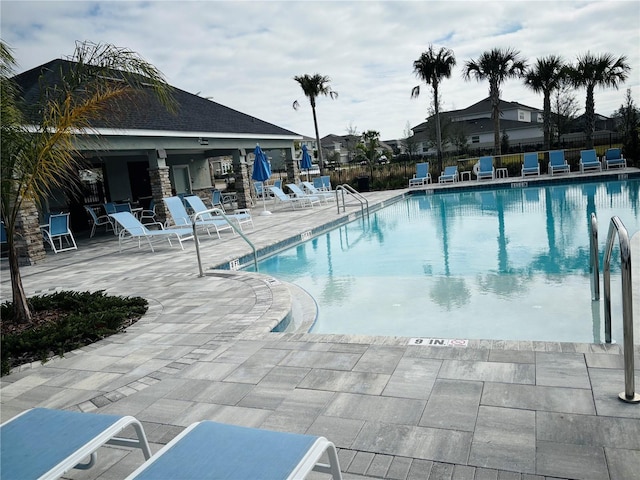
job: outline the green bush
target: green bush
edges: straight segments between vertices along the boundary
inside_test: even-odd
[[[139,319],[147,310],[147,301],[140,297],[106,296],[103,291],[93,292],[78,292],[64,291],[52,294],[32,297],[29,301],[35,322],[24,327],[16,322],[13,304],[9,302],[0,305],[0,313],[2,321],[1,352],[1,375],[7,374],[13,367],[37,360],[44,361],[54,355],[62,355],[67,352],[92,343],[122,330]]]

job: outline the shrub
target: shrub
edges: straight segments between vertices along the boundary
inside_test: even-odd
[[[106,296],[103,291],[93,292],[81,292],[63,291],[48,295],[36,296],[29,299],[34,319],[32,323],[25,325],[17,323],[14,316],[13,304],[9,302],[0,305],[0,313],[2,321],[1,352],[1,374],[5,375],[15,366],[37,360],[45,361],[53,355],[63,356],[64,353],[89,344],[121,331],[139,319],[147,310],[147,301],[140,297]]]

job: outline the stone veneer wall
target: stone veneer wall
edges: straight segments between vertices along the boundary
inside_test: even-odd
[[[46,255],[42,233],[39,226],[39,213],[34,201],[24,200],[16,220],[16,238],[15,243],[20,265],[32,265],[43,260]]]
[[[155,207],[156,216],[156,220],[161,223],[164,223],[169,215],[162,198],[173,196],[172,195],[171,185],[169,177],[169,167],[159,167],[157,168],[149,169],[149,174],[151,182],[152,195]]]

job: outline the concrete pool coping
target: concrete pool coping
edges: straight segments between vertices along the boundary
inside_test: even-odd
[[[145,296],[151,304],[148,313],[127,331],[43,364],[26,366],[1,379],[0,398],[2,422],[33,406],[133,415],[143,422],[154,452],[190,423],[205,418],[242,425],[324,435],[337,444],[345,478],[628,478],[640,468],[640,406],[623,404],[616,396],[624,387],[620,345],[479,341],[466,348],[407,345],[408,338],[272,333],[262,326],[279,320],[291,307],[292,297],[287,285],[275,284],[268,277],[245,272],[221,272],[203,279],[198,277],[193,244],[185,245],[185,251],[160,245],[156,254],[133,247],[117,254],[117,239],[107,236],[81,241],[80,250],[47,256],[46,262],[22,269],[28,295],[62,289],[103,289],[109,294]],[[308,211],[275,210],[269,218],[255,215],[256,229],[247,235],[261,248],[336,220],[335,205]],[[140,454],[121,448],[102,448],[95,469],[70,473],[69,478],[123,478],[143,459]],[[248,251],[238,237],[224,236],[222,240],[204,238],[201,245],[211,267],[232,253],[238,258]],[[396,197],[404,191],[367,193],[372,204]],[[2,297],[10,295],[6,263],[2,262]],[[640,349],[636,346],[636,364],[640,364]]]

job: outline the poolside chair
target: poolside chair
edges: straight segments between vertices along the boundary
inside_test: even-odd
[[[98,449],[107,444],[137,448],[141,450],[146,460],[151,459],[151,452],[141,423],[132,416],[111,415],[39,408],[35,408],[21,413],[0,426],[0,457],[2,461],[2,477],[8,479],[59,478],[72,469],[89,469],[95,464]],[[123,438],[116,436],[129,426],[133,427],[136,438]],[[80,463],[88,457],[89,461],[85,463]]]
[[[321,199],[319,197],[306,193],[295,184],[290,183],[286,185],[292,192],[296,198],[306,198],[312,205],[321,203]]]
[[[142,224],[146,221],[151,221],[152,223],[156,222],[155,201],[152,199],[149,204],[149,208],[141,210],[138,217]]]
[[[540,175],[540,166],[537,152],[529,152],[524,154],[522,169],[522,177],[529,175]]]
[[[312,205],[308,198],[304,197],[300,198],[293,196],[289,196],[284,193],[280,188],[273,186],[269,187],[271,191],[274,195],[276,202],[285,205],[290,205],[294,210],[298,207],[302,208],[307,207],[311,207]]]
[[[253,230],[255,227],[249,209],[242,209],[234,211],[234,214],[224,214],[229,218],[237,222],[240,230],[242,231],[243,229],[242,225],[250,224]],[[196,213],[204,211],[208,209],[200,197],[194,195],[185,197],[185,201]],[[198,217],[203,221],[227,221],[221,216],[208,213]],[[215,208],[220,208],[224,213],[224,208],[222,208],[222,204]]]
[[[189,426],[129,476],[127,480],[139,480],[163,478],[204,480],[217,478],[252,479],[303,479],[312,471],[328,474],[335,480],[342,479],[338,458],[334,444],[323,437],[275,431],[224,424],[211,421],[202,421]],[[319,463],[326,452],[328,464]]]
[[[604,157],[604,161],[605,169],[620,167],[621,168],[626,168],[627,165],[626,160],[623,156],[620,148],[611,148],[606,150]]]
[[[548,172],[552,176],[556,173],[564,172],[568,173],[570,172],[570,168],[565,159],[564,150],[549,151],[549,161]]]
[[[431,183],[431,177],[429,171],[429,162],[425,162],[421,163],[416,163],[416,172],[411,180],[409,178],[409,188],[427,185],[427,184]]]
[[[330,176],[326,175],[328,176],[322,176],[314,178],[313,181],[314,186],[319,190],[330,191],[332,191],[331,181],[330,180]]]
[[[224,210],[224,208],[221,191],[216,189],[212,189],[211,192],[211,200],[212,208],[219,208],[223,210]]]
[[[589,150],[582,150],[580,153],[580,172],[583,173],[588,170],[602,171],[602,167],[600,162],[597,157],[595,149],[591,149]]]
[[[493,165],[493,157],[489,156],[484,156],[479,158],[478,165],[477,175],[477,180],[486,179],[495,179],[495,169]]]
[[[102,226],[106,227],[105,231],[109,231],[110,228],[115,233],[114,225],[110,217],[106,214],[102,215],[98,215],[92,207],[85,205],[84,207],[86,211],[89,215],[92,223],[92,228],[90,234],[91,239],[94,235],[97,227]]]
[[[314,186],[311,182],[303,181],[302,184],[304,189],[311,195],[316,196],[323,200],[328,204],[330,202],[335,198],[334,193],[324,190],[320,190]]]
[[[155,252],[151,240],[153,238],[166,238],[172,247],[171,239],[173,238],[178,241],[184,251],[183,241],[193,239],[193,231],[191,227],[173,228],[165,229],[161,223],[157,222],[153,224],[159,228],[155,230],[148,229],[147,226],[152,224],[142,224],[132,213],[126,212],[119,212],[110,215],[117,223],[119,226],[118,230],[119,248],[122,252],[122,243],[129,237],[138,239],[138,248],[141,248],[141,242],[144,237],[146,239],[152,251]]]
[[[175,228],[182,228],[187,227],[192,228],[192,217],[188,214],[183,200],[176,196],[172,197],[162,198],[173,220],[173,225],[165,224],[166,227],[170,229]],[[207,231],[208,236],[213,228],[216,232],[219,239],[221,231],[230,230],[235,236],[235,232],[229,223],[223,218],[206,220],[202,219],[197,221],[196,226]]]
[[[45,242],[49,244],[55,254],[56,253],[77,249],[77,246],[73,235],[69,226],[69,213],[62,214],[55,214],[49,216],[48,224],[40,226]]]
[[[439,178],[439,183],[458,182],[458,168],[456,164],[452,166],[448,166],[444,168],[446,169],[441,174]]]

